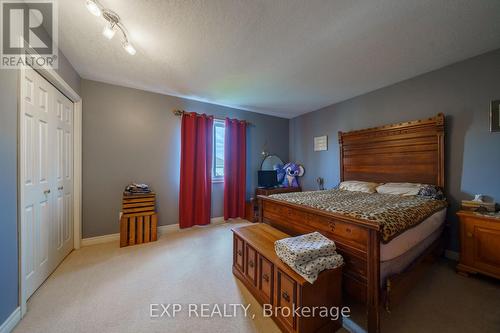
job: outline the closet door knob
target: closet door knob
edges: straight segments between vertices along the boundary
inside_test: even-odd
[[[283,293],[282,291],[282,296],[285,301],[290,302],[290,298],[289,294],[285,291]]]
[[[65,187],[62,186],[58,187],[58,191],[59,189],[60,191],[64,189],[64,188]]]
[[[46,195],[47,195],[51,193],[50,189],[46,190],[43,192],[45,196]]]

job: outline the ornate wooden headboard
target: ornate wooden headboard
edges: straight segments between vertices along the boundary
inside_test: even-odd
[[[348,132],[339,132],[340,156],[340,180],[357,180],[379,182],[407,182],[431,184],[444,187],[444,115],[440,113],[432,118]]]

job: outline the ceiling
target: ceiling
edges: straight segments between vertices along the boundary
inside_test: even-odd
[[[500,0],[209,0],[101,0],[102,4],[118,13],[129,32],[138,54],[130,56],[121,48],[119,38],[108,41],[101,34],[105,22],[87,11],[84,0],[59,0],[59,46],[82,78],[100,81],[248,110],[291,118],[500,47]]]

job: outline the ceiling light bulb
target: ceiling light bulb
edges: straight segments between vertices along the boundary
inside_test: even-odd
[[[102,33],[106,38],[110,40],[114,37],[116,30],[116,26],[113,24],[106,24]]]
[[[96,16],[100,16],[101,14],[101,10],[95,0],[87,0],[86,2],[86,6],[89,11],[94,15]]]
[[[123,47],[130,55],[134,55],[136,54],[136,50],[135,49],[129,42],[125,42],[123,45]]]

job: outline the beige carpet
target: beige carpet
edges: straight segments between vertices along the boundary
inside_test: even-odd
[[[262,317],[261,308],[238,280],[234,278],[231,271],[232,257],[232,238],[230,229],[234,224],[223,224],[177,232],[162,236],[158,242],[119,249],[117,242],[86,247],[71,254],[29,300],[27,313],[14,332],[219,332],[279,332],[278,328],[271,319]],[[458,276],[447,263],[438,263],[418,288],[409,296],[408,300],[389,316],[383,315],[383,332],[500,332],[500,286],[496,281]],[[150,303],[213,304],[236,303],[251,304],[250,312],[256,315],[254,319],[241,316],[234,318],[188,318],[186,310],[174,318],[149,318]],[[363,309],[356,309],[355,318],[362,318]]]
[[[385,333],[401,332],[408,333],[428,333],[432,332],[447,333],[500,333],[500,281],[480,275],[468,277],[458,275],[455,271],[456,262],[442,258],[429,269],[424,277],[407,296],[405,300],[393,309],[390,314],[384,311],[381,314],[381,330]],[[353,320],[361,326],[366,327],[364,316],[364,306],[353,307]]]

